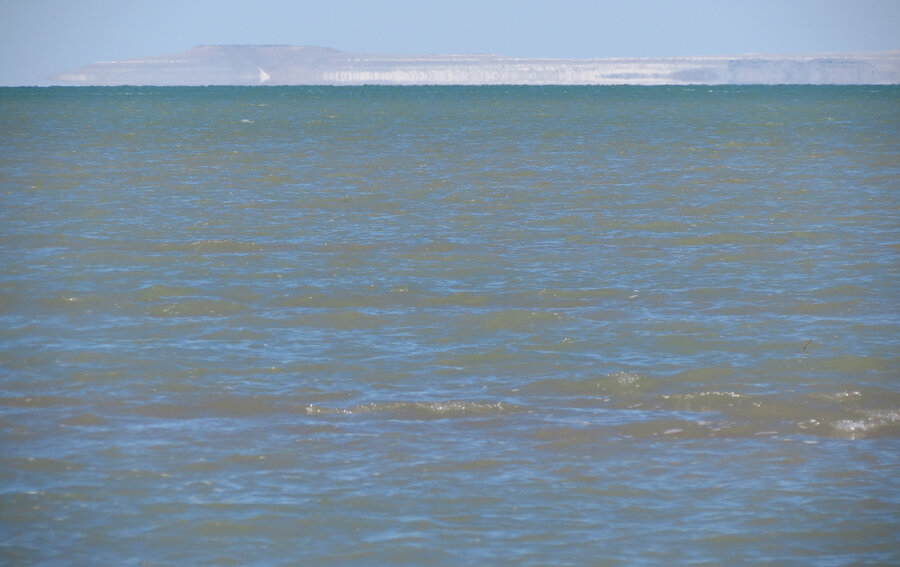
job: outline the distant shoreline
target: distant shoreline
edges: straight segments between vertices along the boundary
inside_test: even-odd
[[[126,60],[95,63],[50,77],[51,85],[127,86],[360,85],[702,85],[796,84],[825,85],[881,85],[900,84],[900,50],[886,52],[788,55],[746,55],[730,57],[708,57],[573,59],[519,58],[493,55],[385,55],[346,52],[324,47],[298,46],[197,46],[181,53]]]
[[[486,84],[377,84],[359,83],[361,84],[312,84],[238,85],[223,84],[191,85],[114,84],[108,85],[53,84],[41,85],[22,85],[0,86],[0,91],[24,90],[83,89],[107,89],[112,90],[145,89],[288,89],[296,88],[353,89],[381,88],[386,89],[452,89],[507,88],[511,89],[540,88],[554,89],[567,88],[576,89],[605,88],[665,89],[670,88],[704,88],[715,89],[729,87],[764,88],[783,88],[798,87],[833,88],[852,87],[856,88],[873,87],[900,87],[900,83],[888,83],[876,84],[872,83],[844,84],[831,83],[823,84],[799,84],[789,83],[767,84],[752,83],[736,84],[656,84],[650,85],[632,84]]]

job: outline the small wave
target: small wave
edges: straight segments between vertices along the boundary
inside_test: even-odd
[[[457,292],[450,295],[426,298],[421,303],[427,307],[450,306],[473,307],[479,307],[487,305],[490,301],[490,297],[486,295],[469,292]]]
[[[575,380],[569,379],[548,379],[536,381],[525,387],[526,391],[551,395],[583,395],[632,396],[653,390],[659,386],[659,381],[644,375],[624,371],[606,375],[602,377]]]
[[[398,418],[407,419],[438,419],[498,415],[522,410],[521,406],[504,402],[472,401],[432,401],[412,402],[406,401],[384,402],[377,402],[362,404],[347,408],[330,408],[312,404],[306,406],[306,413],[313,416],[324,415],[344,415],[378,413],[386,413]]]
[[[548,379],[536,381],[514,392],[543,397],[541,403],[583,412],[604,409],[603,422],[624,434],[641,437],[658,435],[668,437],[743,437],[812,435],[854,439],[877,437],[900,438],[900,393],[872,386],[813,392],[774,392],[757,393],[732,389],[702,389],[691,392],[662,393],[658,390],[671,383],[632,372],[619,372],[602,377],[576,380],[566,379]]]
[[[814,295],[821,298],[850,297],[864,297],[874,295],[878,290],[862,286],[850,284],[848,285],[837,285],[825,287],[815,290]]]
[[[64,459],[49,458],[41,457],[24,457],[10,460],[11,469],[19,469],[33,473],[58,473],[82,470],[85,466],[80,463]]]
[[[372,293],[368,294],[362,293],[334,294],[315,292],[277,296],[270,300],[271,306],[283,308],[320,308],[359,309],[375,307],[384,307],[395,303],[397,298],[393,295]]]
[[[148,311],[151,316],[158,317],[224,317],[236,314],[246,309],[246,306],[222,300],[196,299],[151,306]]]
[[[707,391],[659,396],[649,404],[665,411],[683,411],[719,414],[719,418],[709,418],[722,423],[729,423],[727,430],[734,432],[747,431],[759,436],[774,431],[784,434],[811,434],[854,439],[873,437],[900,437],[900,398],[897,394],[877,388],[857,389],[791,395],[781,394],[754,395],[729,391]]]
[[[40,408],[56,406],[75,406],[84,404],[82,399],[51,395],[36,395],[34,396],[6,397],[0,398],[0,406],[7,408],[13,407],[30,408]]]
[[[737,406],[744,406],[752,403],[749,396],[729,391],[703,391],[694,393],[667,395],[661,396],[665,408],[701,412],[727,411]]]
[[[538,311],[530,310],[505,310],[501,311],[495,311],[483,316],[478,316],[478,322],[486,329],[492,331],[520,331],[534,328],[540,324],[543,329],[548,322],[559,321],[563,320],[564,316],[557,312]]]
[[[712,246],[745,245],[784,244],[789,243],[789,239],[785,237],[777,236],[767,233],[746,233],[723,232],[704,235],[676,237],[669,240],[673,245],[690,246]]]
[[[101,425],[105,423],[105,419],[93,413],[87,413],[61,420],[61,425],[65,426],[86,427]]]
[[[62,293],[49,298],[40,299],[41,304],[49,308],[63,310],[74,310],[72,311],[87,310],[100,306],[105,303],[105,298],[94,295],[71,293]]]
[[[859,301],[847,300],[849,301],[803,301],[787,307],[786,306],[785,313],[796,315],[816,315],[821,316],[830,315],[839,316],[848,313],[850,313],[859,308]]]
[[[203,295],[204,293],[200,289],[184,286],[173,286],[162,284],[157,284],[141,289],[138,293],[137,298],[142,301],[156,301],[164,298],[173,297],[183,297],[195,295]]]
[[[167,243],[160,246],[161,251],[177,251],[201,253],[238,253],[259,252],[263,251],[263,247],[255,242],[235,240],[235,239],[226,238],[224,239],[218,239],[200,240],[185,244],[181,243]]]
[[[553,299],[565,304],[571,304],[576,305],[606,299],[623,299],[633,294],[633,290],[613,288],[603,288],[571,290],[552,288],[543,288],[538,293],[539,297],[543,299]]]
[[[692,226],[688,223],[657,220],[640,224],[634,224],[629,227],[633,230],[638,231],[666,233],[685,233],[690,231]]]
[[[858,416],[854,418],[837,419],[828,425],[836,436],[852,439],[878,437],[900,437],[900,409],[892,410],[870,410],[860,412]]]
[[[619,436],[643,438],[652,437],[661,437],[669,439],[683,439],[716,437],[722,435],[723,431],[719,428],[703,421],[696,421],[665,419],[641,421],[620,425],[614,428]]]

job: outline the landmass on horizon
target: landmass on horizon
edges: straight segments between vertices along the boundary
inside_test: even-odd
[[[454,55],[392,55],[346,52],[326,47],[274,45],[203,45],[179,53],[126,60],[95,63],[50,77],[54,84],[94,86],[134,85],[181,86],[226,85],[565,85],[808,84],[900,84],[900,50],[883,52],[791,55],[747,55],[728,57],[694,57],[583,59],[518,58],[486,54]]]

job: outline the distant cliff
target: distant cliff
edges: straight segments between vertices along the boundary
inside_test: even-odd
[[[878,53],[776,56],[703,57],[612,59],[536,59],[504,57],[493,55],[428,55],[416,56],[351,53],[328,48],[304,46],[199,46],[180,53],[137,59],[96,63],[50,77],[55,84],[88,85],[348,85],[371,84],[398,85],[471,85],[516,84],[540,85],[625,84],[641,85],[680,84],[900,84],[900,50]]]

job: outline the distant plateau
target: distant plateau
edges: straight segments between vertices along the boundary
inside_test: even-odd
[[[95,63],[50,77],[52,84],[95,86],[132,85],[184,86],[217,85],[605,85],[770,84],[900,84],[900,50],[884,52],[790,55],[746,55],[727,57],[576,59],[519,58],[485,54],[463,55],[390,55],[347,52],[324,47],[268,45],[204,45],[174,54],[126,60]]]

